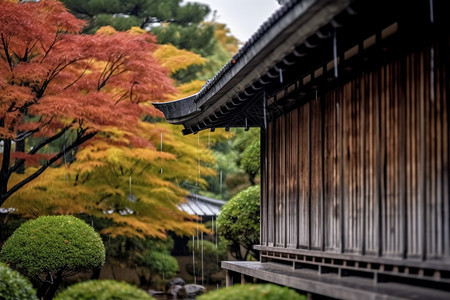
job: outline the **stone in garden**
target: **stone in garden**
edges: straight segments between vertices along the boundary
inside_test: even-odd
[[[200,295],[206,292],[206,288],[204,286],[195,284],[186,284],[178,291],[177,296],[181,297],[182,298],[192,298],[198,295]]]

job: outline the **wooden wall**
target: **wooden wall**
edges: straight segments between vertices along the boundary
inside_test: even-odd
[[[449,104],[446,51],[438,51],[438,47],[433,46],[424,50],[415,52],[372,69],[330,91],[318,92],[318,97],[268,123],[263,140],[263,151],[262,226],[261,244],[268,246],[317,250],[321,251],[411,259],[450,260],[449,167]]]

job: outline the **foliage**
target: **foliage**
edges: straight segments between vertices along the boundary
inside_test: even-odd
[[[179,83],[188,83],[194,80],[207,80],[216,74],[220,69],[238,50],[238,40],[232,36],[226,25],[214,22],[204,22],[210,12],[210,8],[204,4],[190,2],[184,3],[180,0],[161,1],[157,0],[116,0],[112,2],[108,2],[97,0],[63,0],[67,7],[78,17],[87,21],[86,32],[92,33],[102,26],[112,26],[117,30],[124,31],[134,26],[146,29],[156,36],[159,44],[170,44],[177,48],[195,52],[208,60],[203,64],[192,64],[186,68],[179,69],[173,76]]]
[[[197,24],[201,22],[209,12],[209,6],[197,3],[188,3],[181,5],[182,0],[167,0],[163,1],[153,0],[118,0],[105,2],[100,0],[63,0],[63,3],[78,17],[88,21],[87,31],[94,32],[99,28],[106,25],[112,25],[118,30],[126,30],[133,26],[137,26],[143,28],[152,28],[164,24],[177,24],[181,26],[187,27],[193,24]]]
[[[241,129],[239,129],[235,139],[233,141],[232,147],[239,155],[237,160],[237,164],[248,174],[251,184],[256,185],[255,178],[259,172],[260,168],[260,139],[259,130],[256,128],[252,128],[248,131],[244,131]]]
[[[140,275],[141,282],[146,281],[147,286],[152,283],[155,276],[165,279],[173,277],[177,273],[179,269],[178,261],[173,257],[170,254],[173,249],[174,245],[174,240],[169,236],[165,239],[160,239],[154,238],[146,240],[145,245],[143,252],[138,261],[138,266],[144,266],[148,267],[149,275],[147,279],[144,273]]]
[[[259,138],[257,141],[253,142],[250,146],[246,148],[242,154],[241,164],[246,173],[249,174],[250,180],[254,186],[255,182],[254,179],[257,173],[259,173],[260,167],[260,143]]]
[[[41,279],[44,283],[38,291],[38,297],[52,298],[63,278],[84,271],[96,269],[102,266],[105,261],[105,248],[99,235],[88,225],[83,221],[72,216],[44,216],[24,223],[18,228],[4,244],[0,253],[1,259],[9,264],[13,268],[28,276]],[[40,278],[42,274],[46,275],[45,279]]]
[[[121,235],[144,238],[150,236],[164,238],[168,230],[181,234],[191,234],[197,229],[196,224],[189,221],[192,217],[179,210],[177,206],[187,194],[185,189],[190,187],[205,188],[207,183],[201,176],[214,174],[213,170],[205,165],[211,164],[215,161],[210,150],[206,147],[207,139],[198,140],[198,136],[183,137],[179,128],[163,123],[155,123],[141,122],[144,129],[140,133],[142,139],[147,138],[148,142],[139,147],[116,144],[113,148],[110,142],[98,140],[91,142],[77,153],[77,160],[70,165],[48,170],[46,176],[32,183],[8,201],[22,216],[27,217],[50,214],[71,214],[86,213],[96,218],[111,220],[102,227],[100,232],[115,237]],[[109,139],[121,140],[120,132],[110,130]],[[152,145],[160,146],[161,134],[163,138],[163,149],[155,149]],[[46,201],[40,201],[44,197]]]
[[[0,1],[0,32],[2,39],[0,61],[0,143],[2,147],[0,177],[0,205],[13,194],[43,173],[49,166],[63,163],[66,158],[74,155],[80,146],[101,132],[109,133],[113,127],[119,130],[130,146],[145,144],[136,131],[143,130],[138,120],[145,115],[157,116],[161,114],[146,102],[164,99],[165,95],[173,91],[167,72],[152,55],[156,47],[154,37],[148,34],[132,32],[116,32],[110,28],[103,29],[94,35],[79,35],[83,22],[70,15],[59,1],[44,0],[37,2],[12,3]]]
[[[211,177],[207,178],[212,193],[210,196],[224,199],[228,199],[238,192],[250,186],[258,183],[258,176],[260,167],[259,150],[259,128],[250,128],[249,132],[241,128],[236,128],[232,130],[233,138],[215,144],[212,148],[216,159],[216,163],[213,167],[219,174],[222,173],[222,183],[219,176]]]
[[[282,287],[271,284],[247,284],[243,285],[236,285],[214,291],[212,291],[198,297],[198,300],[227,300],[231,299],[250,300],[304,300],[307,298],[301,295],[290,289],[286,287]]]
[[[194,241],[190,240],[188,243],[188,247],[190,252],[194,251],[195,261],[195,265],[194,267],[190,264],[187,265],[187,271],[193,275],[193,268],[195,271],[195,275],[199,277],[203,274],[204,278],[202,279],[207,283],[205,284],[210,284],[212,276],[216,273],[220,271],[220,265],[221,261],[226,259],[227,254],[226,252],[226,248],[223,242],[220,240],[216,247],[216,244],[206,239],[202,240],[204,241],[198,240]],[[203,262],[203,271],[202,268],[202,260]]]
[[[259,243],[260,229],[260,213],[259,209],[260,201],[260,188],[258,184],[257,186],[252,186],[240,192],[236,195],[224,205],[217,219],[217,229],[220,236],[225,239],[229,248],[231,254],[238,260],[246,260],[249,258],[249,254],[258,260],[258,253],[252,249],[254,245]],[[240,249],[241,245],[245,249],[245,253],[243,255]]]
[[[36,276],[45,272],[52,273],[56,273],[62,270],[70,274],[81,271],[94,269],[102,266],[105,260],[105,249],[102,241],[99,235],[91,227],[81,220],[72,216],[44,216],[37,219],[29,221],[21,225],[5,243],[2,248],[1,255],[2,260],[10,264],[12,267],[29,276]]]
[[[164,238],[168,230],[181,234],[191,234],[197,227],[189,222],[192,217],[179,210],[177,206],[187,194],[185,188],[205,189],[207,184],[203,177],[214,175],[214,170],[207,166],[214,165],[214,158],[207,145],[230,135],[222,130],[198,140],[198,136],[183,137],[179,128],[160,122],[155,123],[151,117],[146,117],[154,123],[139,120],[131,133],[119,127],[104,128],[90,142],[79,148],[77,153],[73,155],[71,160],[64,158],[65,163],[56,168],[48,169],[46,175],[30,183],[8,200],[7,205],[16,208],[17,213],[27,218],[53,214],[88,214],[94,217],[110,220],[107,227],[101,228],[101,233],[116,237],[120,235],[143,237],[154,236]],[[169,62],[174,57],[192,57],[191,62],[202,61],[201,57],[192,53],[177,50],[170,46],[160,46],[165,51],[159,52],[161,62],[167,61],[168,67],[177,68],[175,59]],[[102,28],[102,33],[115,35],[115,31],[110,28]],[[142,35],[141,30],[133,28],[129,33]],[[36,170],[30,167],[23,176]],[[13,179],[22,178],[16,174]],[[70,134],[64,138],[70,139]]]
[[[177,260],[173,257],[167,252],[163,251],[147,251],[144,255],[142,260],[145,266],[149,268],[151,274],[157,274],[164,278],[170,278],[174,276],[179,270],[179,266]]]
[[[214,53],[217,42],[214,36],[214,26],[203,22],[210,11],[209,7],[204,4],[188,2],[183,4],[181,0],[167,0],[163,1],[155,0],[116,0],[112,2],[108,2],[97,0],[63,0],[66,6],[78,17],[87,21],[86,32],[93,33],[103,26],[112,26],[117,30],[124,31],[134,26],[148,30],[157,37],[159,44],[170,44],[179,49],[185,49],[199,54],[206,57]]]
[[[119,282],[112,280],[91,280],[75,284],[69,287],[57,295],[55,299],[58,300],[127,300],[131,299],[136,300],[146,300],[155,299],[146,292],[134,286],[124,282]]]
[[[15,300],[19,299],[24,300],[37,300],[36,293],[28,279],[23,276],[18,272],[11,269],[3,263],[0,263],[0,299],[7,300]]]
[[[181,50],[170,44],[160,45],[153,55],[161,61],[161,65],[169,69],[173,73],[181,69],[185,69],[192,65],[201,65],[205,63],[205,58],[196,53],[181,49]]]

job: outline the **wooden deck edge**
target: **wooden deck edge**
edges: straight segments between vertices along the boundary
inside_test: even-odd
[[[340,277],[327,274],[321,275],[314,270],[294,269],[288,266],[275,263],[222,261],[222,268],[230,272],[234,272],[243,275],[310,293],[341,299],[357,300],[362,299],[388,299],[392,300],[407,299],[450,299],[450,292],[435,290],[395,283],[386,283],[374,284],[373,280],[355,277]]]

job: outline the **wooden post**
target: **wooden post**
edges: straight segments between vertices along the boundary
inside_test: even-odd
[[[228,270],[226,270],[226,287],[229,287],[233,285],[233,280],[232,271]]]
[[[244,274],[241,274],[241,285],[243,285],[247,283],[246,278]]]

